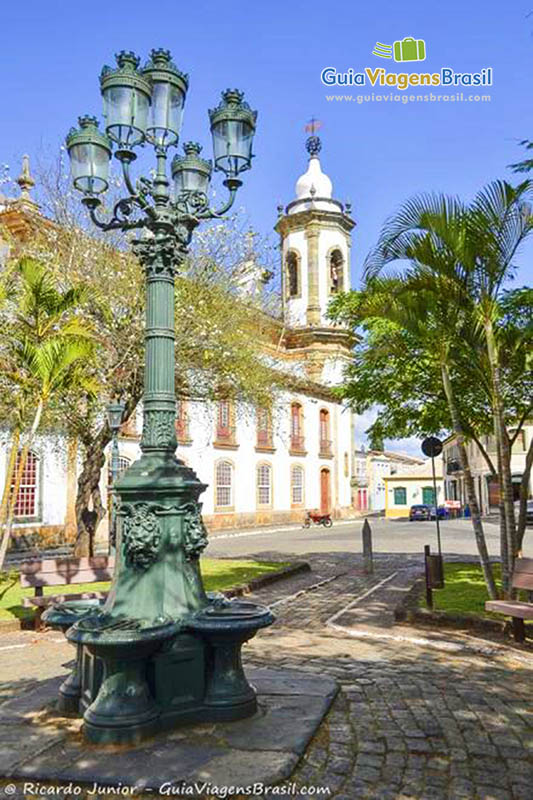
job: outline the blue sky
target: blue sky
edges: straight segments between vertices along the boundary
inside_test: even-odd
[[[306,169],[304,124],[314,115],[323,122],[322,166],[332,178],[336,197],[351,200],[357,225],[353,241],[353,283],[357,286],[364,257],[376,239],[383,220],[407,197],[421,190],[438,190],[470,198],[481,185],[496,177],[513,178],[506,165],[521,158],[520,139],[533,136],[530,76],[532,71],[533,32],[532,0],[507,3],[450,0],[446,3],[380,1],[372,4],[342,0],[332,3],[292,0],[179,3],[175,0],[68,3],[55,0],[3,4],[0,25],[0,51],[2,58],[2,113],[0,129],[0,162],[9,162],[15,175],[21,155],[56,146],[80,113],[100,111],[98,75],[103,63],[113,63],[113,54],[121,48],[132,49],[144,57],[153,46],[169,47],[178,66],[191,76],[182,140],[198,139],[210,156],[207,108],[216,104],[221,90],[229,86],[242,88],[259,115],[255,162],[239,198],[255,228],[266,234],[276,220],[276,204],[292,200],[296,178]],[[371,56],[375,41],[389,43],[407,36],[426,40],[427,58],[423,64],[407,65],[407,71],[438,71],[446,65],[462,73],[492,66],[494,85],[485,90],[492,95],[491,103],[364,103],[326,102],[326,94],[371,94],[372,88],[332,89],[322,86],[319,73],[327,66],[358,71],[379,66],[397,72],[402,65]],[[533,276],[533,247],[522,254],[519,282],[530,283]]]
[[[304,123],[313,115],[323,121],[323,167],[333,179],[336,197],[351,200],[357,224],[353,245],[353,279],[358,282],[364,257],[375,240],[384,218],[405,198],[420,190],[434,189],[469,197],[484,183],[497,176],[511,175],[505,165],[522,157],[518,141],[533,134],[530,76],[533,47],[533,4],[530,0],[508,3],[451,0],[443,5],[420,2],[366,4],[345,0],[330,4],[300,1],[179,3],[165,0],[152,4],[138,0],[82,3],[27,0],[3,5],[0,35],[2,62],[2,116],[0,128],[0,162],[9,162],[15,172],[20,154],[57,145],[80,113],[100,111],[98,76],[102,64],[112,62],[114,52],[124,47],[145,56],[154,45],[170,48],[179,67],[190,73],[191,80],[182,139],[198,139],[210,155],[207,108],[215,104],[222,89],[234,85],[242,88],[259,114],[255,164],[240,198],[256,228],[267,233],[276,220],[276,203],[292,200],[295,180],[306,167]],[[393,71],[403,66],[370,55],[376,41],[391,43],[406,36],[426,39],[427,58],[423,65],[411,64],[407,71],[437,71],[444,65],[462,72],[493,66],[494,80],[491,103],[365,103],[326,102],[325,95],[349,91],[327,89],[320,83],[320,72],[326,65],[342,70],[381,66]],[[533,272],[530,260],[524,253],[520,280],[530,282]],[[370,94],[369,86],[349,92]]]

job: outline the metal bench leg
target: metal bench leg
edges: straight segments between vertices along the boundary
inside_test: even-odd
[[[524,620],[517,617],[512,617],[513,628],[513,632],[514,638],[516,642],[524,642],[525,638],[525,627]]]

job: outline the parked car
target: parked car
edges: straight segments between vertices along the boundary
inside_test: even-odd
[[[424,520],[432,520],[432,510],[434,515],[434,511],[430,505],[424,504],[418,504],[410,506],[409,517],[409,521]]]
[[[526,525],[533,526],[533,499],[527,500],[526,513]],[[515,511],[516,519],[518,519],[519,509],[519,501],[515,501],[514,508],[515,506]]]

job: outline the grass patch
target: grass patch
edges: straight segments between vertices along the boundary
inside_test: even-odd
[[[251,560],[209,559],[201,559],[201,570],[206,591],[223,591],[248,582],[253,578],[277,571],[282,568],[288,566],[290,562],[259,562]],[[20,585],[19,573],[15,570],[0,573],[0,620],[31,619],[35,613],[35,608],[25,608],[22,604],[24,596],[33,596],[34,592],[32,588],[22,589]],[[72,584],[65,586],[52,586],[44,587],[43,595],[50,595],[105,591],[109,590],[110,582],[99,582],[87,584]]]
[[[485,611],[485,602],[490,599],[488,594],[480,565],[473,563],[444,563],[445,588],[433,591],[434,610],[446,612],[455,615],[477,617],[502,621],[505,616],[491,612]],[[501,592],[501,564],[494,563],[492,567],[497,589]],[[427,608],[425,592],[420,599],[420,605]],[[526,622],[526,627],[530,629],[529,637],[533,636],[533,623]],[[518,598],[524,601],[528,599],[526,592],[519,592]]]
[[[433,591],[434,609],[454,614],[482,616],[495,619],[502,616],[485,611],[484,604],[489,598],[482,572],[481,565],[473,563],[444,563],[445,588]],[[501,568],[499,564],[492,564],[493,572],[497,588],[501,589]],[[426,608],[425,593],[421,601]]]

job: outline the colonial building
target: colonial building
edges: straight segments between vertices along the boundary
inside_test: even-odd
[[[380,512],[385,510],[386,502],[386,490],[385,479],[401,471],[424,463],[424,459],[398,452],[390,451],[367,450],[362,447],[354,451],[354,472],[352,480],[353,494],[353,504],[356,510]]]
[[[408,517],[411,505],[423,504],[442,506],[444,499],[443,476],[443,462],[441,457],[435,459],[435,466],[437,493],[436,502],[433,481],[431,459],[427,459],[421,464],[404,467],[395,474],[384,478],[385,486],[385,517],[390,518]]]
[[[488,462],[477,443],[471,440],[466,445],[469,463],[473,478],[479,507],[482,514],[497,513],[500,499],[499,480],[493,475]],[[445,483],[445,499],[457,501],[464,507],[467,503],[464,474],[462,470],[456,438],[452,435],[444,442],[443,451]],[[514,499],[519,499],[521,481],[525,466],[527,452],[533,437],[533,423],[525,423],[514,440],[511,452],[511,465]],[[497,457],[495,436],[490,435],[482,437],[481,443],[493,466],[497,469]],[[533,474],[530,479],[528,498],[533,497]],[[512,429],[509,434],[514,437]]]
[[[342,380],[343,366],[350,356],[350,333],[328,321],[327,308],[333,294],[350,288],[350,251],[353,223],[348,208],[333,198],[332,182],[322,171],[319,158],[320,140],[313,136],[306,142],[309,155],[307,170],[296,182],[296,196],[285,208],[279,207],[275,228],[280,238],[283,312],[280,318],[259,314],[257,336],[259,350],[272,366],[287,377],[287,389],[278,393],[270,410],[259,408],[252,411],[226,398],[210,404],[181,400],[177,406],[176,425],[179,457],[194,469],[208,487],[202,496],[204,520],[211,529],[302,520],[306,509],[319,508],[341,518],[352,514],[353,429],[352,416],[331,389]],[[47,442],[42,441],[30,458],[17,504],[17,528],[20,533],[56,529],[72,517],[76,459],[67,458],[67,445],[54,463]],[[121,467],[125,468],[139,456],[141,409],[123,428],[119,439]],[[0,217],[16,214],[16,202],[0,207]],[[103,497],[107,494],[108,468],[102,472]],[[97,534],[103,540],[107,534],[107,520],[103,521]],[[5,471],[5,449],[0,470]]]

